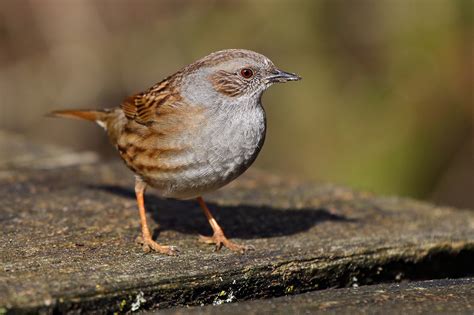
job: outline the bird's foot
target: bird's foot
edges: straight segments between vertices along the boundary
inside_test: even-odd
[[[241,245],[233,242],[226,238],[226,236],[222,233],[214,233],[214,235],[212,236],[206,236],[200,235],[199,237],[199,241],[200,241],[207,244],[215,244],[215,249],[216,251],[220,250],[223,246],[228,248],[230,250],[235,252],[244,253],[251,250],[255,250],[254,246],[248,245]]]
[[[142,246],[143,251],[147,253],[153,250],[160,253],[171,256],[176,256],[179,254],[179,250],[174,246],[167,246],[161,245],[151,239],[151,237],[145,237],[139,236],[136,238],[136,242]]]

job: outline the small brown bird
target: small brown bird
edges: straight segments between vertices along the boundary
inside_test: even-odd
[[[264,142],[266,126],[265,113],[261,103],[262,93],[274,83],[300,80],[299,76],[279,70],[268,58],[255,52],[241,49],[230,49],[215,52],[189,65],[143,92],[126,98],[119,107],[100,110],[71,110],[53,111],[52,116],[84,119],[94,121],[104,128],[125,163],[136,175],[135,191],[141,220],[142,234],[139,240],[145,251],[154,250],[163,254],[174,255],[179,251],[173,246],[165,246],[153,241],[146,220],[144,201],[144,192],[148,185],[157,189],[160,196],[181,199],[197,198],[213,230],[213,235],[209,237],[200,236],[202,241],[216,245],[216,250],[224,246],[233,251],[244,252],[252,247],[237,244],[227,239],[223,231],[210,212],[201,196],[207,192],[213,191],[225,185],[239,176],[254,162]]]

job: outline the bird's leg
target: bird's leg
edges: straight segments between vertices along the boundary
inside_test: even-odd
[[[137,242],[141,244],[145,252],[149,252],[151,250],[157,251],[157,252],[169,255],[177,255],[178,251],[174,246],[163,246],[152,240],[150,232],[147,224],[145,208],[144,201],[144,193],[146,189],[147,185],[144,181],[137,177],[135,184],[135,190],[140,217],[142,232],[142,236],[137,238]]]
[[[202,197],[198,197],[197,200],[213,230],[213,236],[209,237],[200,235],[200,241],[210,244],[216,244],[216,250],[220,250],[222,246],[224,246],[233,251],[242,253],[248,250],[252,250],[255,248],[252,246],[240,245],[233,242],[226,238],[222,229],[218,224],[204,201]]]

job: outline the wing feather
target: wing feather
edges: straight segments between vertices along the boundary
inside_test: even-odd
[[[170,78],[168,78],[163,81],[155,85],[147,91],[133,95],[127,98],[122,102],[121,107],[126,116],[129,120],[133,120],[142,125],[148,125],[156,121],[160,111],[163,107],[172,106],[181,100],[178,92],[170,88],[171,87]]]

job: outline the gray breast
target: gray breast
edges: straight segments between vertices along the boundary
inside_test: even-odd
[[[217,179],[227,182],[238,176],[248,168],[252,164],[259,152],[263,144],[265,136],[265,114],[263,109],[259,103],[249,108],[242,108],[231,111],[219,118],[214,120],[216,123],[212,125],[206,138],[208,139],[207,160],[210,171]]]
[[[193,135],[192,149],[188,151],[187,158],[191,166],[172,176],[167,176],[166,180],[161,180],[157,188],[162,196],[183,199],[192,198],[217,189],[228,183],[243,173],[255,160],[264,142],[266,124],[264,111],[259,100],[253,104],[223,104],[207,114],[207,123],[198,134]]]

